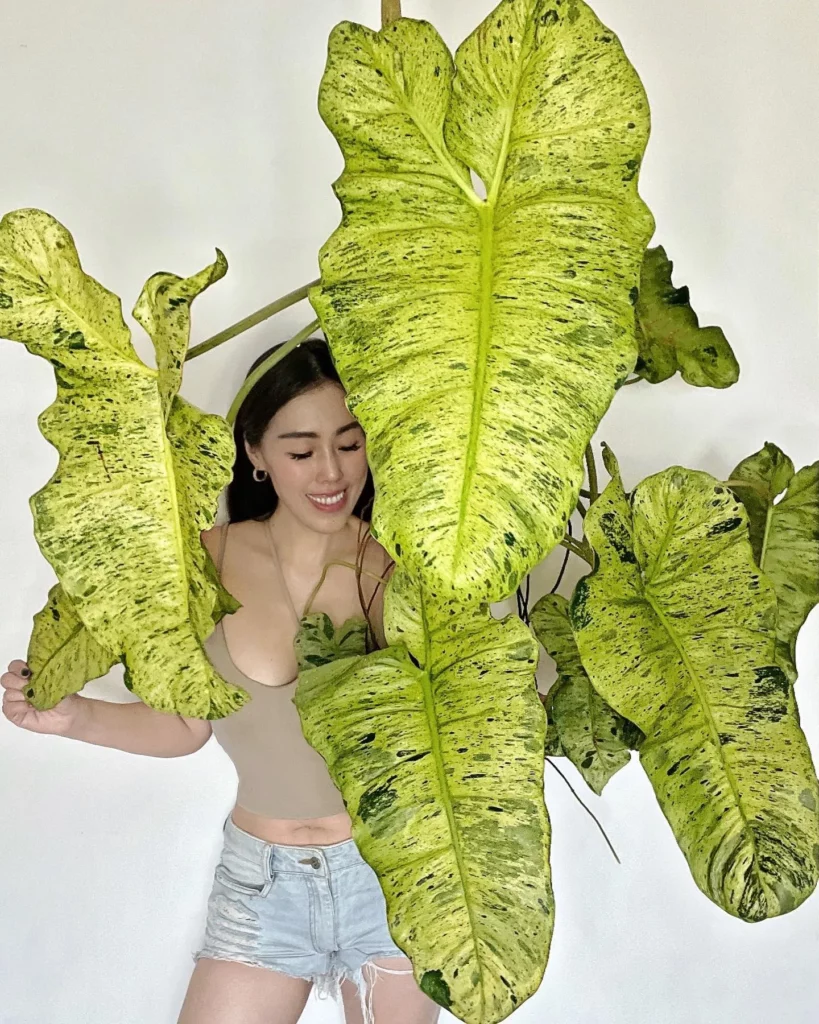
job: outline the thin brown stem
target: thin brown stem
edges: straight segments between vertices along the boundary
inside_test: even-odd
[[[285,295],[206,340],[189,349],[184,360],[188,361],[218,346],[255,326],[280,311],[293,305],[307,297],[310,288],[320,283],[318,279]]]
[[[401,0],[381,0],[381,7],[382,29],[387,27],[391,23],[401,18]]]
[[[643,378],[639,376],[635,376],[624,381],[621,387],[630,385],[635,384],[643,380]]]

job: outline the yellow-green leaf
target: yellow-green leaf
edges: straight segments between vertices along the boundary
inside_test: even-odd
[[[417,665],[402,643],[365,656],[337,660],[302,674],[294,697],[306,738],[324,758],[352,818],[355,843],[378,876],[385,895],[391,936],[413,961],[415,977],[423,991],[462,1020],[476,1024],[501,1021],[538,988],[546,966],[554,914],[548,862],[550,831],[543,795],[545,716],[535,689],[536,642],[524,625],[513,616],[499,622],[486,615],[481,624],[468,612],[465,620],[423,602],[418,614],[427,625],[425,658]]]
[[[538,0],[504,0],[452,56],[431,24],[402,18],[378,33],[345,21],[333,31],[318,105],[344,153],[345,170],[334,186],[343,210],[342,223],[320,252],[321,285],[310,294],[348,391],[348,404],[364,426],[378,495],[373,530],[392,556],[435,590],[454,589],[463,605],[502,599],[560,539],[582,482],[582,454],[618,387],[637,360],[632,301],[653,219],[637,193],[637,175],[648,134],[649,116],[644,90],[617,39],[580,0],[548,8]],[[486,198],[472,189],[469,167],[484,179]]]
[[[550,690],[548,717],[554,724],[561,751],[570,759],[593,791],[599,796],[612,776],[630,762],[631,755],[625,732],[627,722],[608,705],[594,689],[583,666],[569,619],[567,599],[557,594],[546,594],[536,603],[530,614],[530,624],[540,642],[557,664],[559,678]]]
[[[662,246],[647,249],[642,267],[636,313],[639,356],[635,370],[637,374],[653,384],[664,381],[679,371],[686,383],[701,387],[727,388],[739,379],[739,366],[729,343],[719,326],[700,327],[697,316],[690,304],[688,287],[675,288],[672,283],[673,265]]]
[[[133,310],[133,315],[151,337],[156,352],[161,401],[166,420],[169,416],[172,402],[181,385],[183,366],[190,339],[190,304],[201,292],[224,276],[227,270],[227,261],[223,253],[217,249],[217,261],[193,276],[184,279],[168,272],[158,272],[148,279]]]
[[[302,617],[299,631],[295,639],[294,644],[299,671],[303,672],[329,663],[342,658],[366,654],[367,621],[359,617],[349,619],[336,629],[327,613],[313,613]]]
[[[52,707],[69,694],[79,692],[88,681],[104,676],[120,658],[103,647],[93,638],[79,618],[60,584],[55,584],[49,592],[46,606],[34,616],[34,623],[27,656],[27,663],[32,672],[32,682],[27,689],[27,695],[34,705],[43,708]]]
[[[793,684],[798,676],[795,658],[797,636],[811,610],[819,603],[819,461],[804,467],[795,473],[792,461],[774,444],[767,442],[761,450],[741,462],[730,475],[730,481],[748,481],[752,486],[735,486],[734,491],[743,503],[749,516],[750,538],[757,563],[774,585],[778,601],[777,660]],[[776,498],[784,491],[784,496],[777,503]]]
[[[613,460],[614,477],[585,517],[586,532],[598,557],[597,569],[578,584],[571,606],[572,623],[583,663],[596,689],[610,705],[645,732],[639,757],[699,888],[724,910],[747,921],[756,921],[793,910],[814,890],[819,874],[819,787],[807,742],[799,726],[792,686],[775,662],[776,599],[772,585],[754,564],[745,510],[728,489],[706,473],[675,467],[644,480],[627,500]]]
[[[96,642],[125,663],[127,684],[147,703],[160,710],[201,717],[219,717],[244,704],[248,694],[229,685],[215,672],[202,648],[222,601],[198,535],[214,523],[218,494],[230,476],[234,453],[232,433],[223,418],[204,414],[173,393],[166,369],[158,373],[138,360],[122,317],[119,300],[83,271],[70,233],[52,217],[39,210],[22,210],[6,215],[0,225],[0,335],[19,342],[54,365],[58,398],[39,418],[41,431],[60,453],[58,468],[49,483],[31,498],[37,540],[75,611]],[[32,677],[36,706],[45,707],[36,675]],[[166,423],[163,395],[171,402]],[[61,696],[51,688],[49,702]]]

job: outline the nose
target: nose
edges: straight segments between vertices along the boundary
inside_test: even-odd
[[[334,449],[324,454],[320,461],[319,470],[317,477],[317,481],[327,483],[334,483],[340,480],[343,475],[338,455]]]

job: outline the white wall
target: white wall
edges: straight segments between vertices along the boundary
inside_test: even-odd
[[[232,264],[227,278],[196,302],[194,342],[315,276],[317,250],[340,216],[329,186],[340,170],[340,155],[314,109],[328,31],[343,16],[376,25],[378,0],[198,1],[29,0],[4,7],[0,62],[3,101],[0,212],[23,206],[45,207],[73,231],[86,269],[132,305],[146,276],[159,269],[193,273],[221,246]],[[700,0],[596,0],[597,13],[618,33],[647,86],[655,122],[641,184],[681,283],[689,283],[701,320],[723,325],[743,365],[741,382],[728,392],[698,391],[678,382],[629,388],[619,396],[600,433],[616,448],[628,484],[675,462],[725,475],[740,458],[773,439],[801,465],[819,456],[816,248],[819,199],[816,62],[819,38],[812,0],[716,4]],[[190,758],[164,763],[21,732],[0,722],[0,1024],[174,1024],[191,966],[223,820],[235,791],[232,767],[213,742]],[[786,917],[750,927],[718,911],[696,888],[636,762],[596,798],[579,785],[617,847],[623,865],[616,865],[592,821],[548,767],[545,785],[554,828],[553,863],[558,919],[543,989],[514,1015],[514,1020],[590,1024],[810,1024],[819,1015],[819,895]],[[52,474],[56,455],[36,431],[36,416],[54,397],[51,367],[10,343],[0,341],[0,469],[3,484],[0,535],[0,662],[24,656],[33,613],[40,608],[53,576],[33,541],[27,499]],[[189,365],[183,393],[202,407],[224,413],[249,361],[274,338],[284,338],[311,317],[304,306]],[[432,18],[453,47],[488,10],[491,0],[404,0],[405,14]],[[819,755],[819,642],[815,616],[801,637],[799,697],[805,731]],[[125,697],[116,679],[89,687],[90,694]],[[309,1004],[305,1022],[335,1020],[330,1008]],[[534,598],[551,580],[554,559],[535,575]]]

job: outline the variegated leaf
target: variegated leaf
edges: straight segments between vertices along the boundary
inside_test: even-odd
[[[775,661],[776,600],[772,585],[754,564],[745,510],[728,489],[706,473],[674,467],[644,480],[627,499],[612,459],[614,477],[585,517],[586,532],[598,557],[597,569],[578,583],[571,605],[572,624],[583,662],[596,690],[621,714],[638,725],[646,735],[639,756],[699,888],[724,910],[747,921],[757,921],[793,910],[814,890],[819,874],[819,787],[807,742],[801,730],[791,685]]]
[[[810,612],[819,602],[819,461],[804,467],[795,473],[792,461],[774,444],[767,442],[761,450],[741,462],[731,473],[730,481],[747,481],[753,486],[735,486],[734,491],[745,506],[749,519],[751,543],[757,563],[774,585],[778,602],[777,660],[792,683],[796,681],[797,671],[795,658],[797,637]],[[781,500],[775,501],[784,490]]]
[[[647,249],[643,262],[636,311],[639,358],[634,372],[655,385],[669,378],[679,371],[686,383],[701,387],[727,388],[739,379],[739,365],[722,329],[718,326],[700,327],[697,316],[690,304],[688,287],[675,288],[672,283],[673,265],[662,246]]]
[[[546,966],[554,914],[548,862],[550,831],[543,795],[545,716],[534,686],[536,644],[531,634],[516,617],[497,621],[486,615],[480,625],[469,612],[464,620],[425,601],[417,611],[427,625],[425,657],[417,664],[402,643],[365,656],[337,660],[302,674],[294,698],[308,742],[323,756],[353,820],[353,836],[365,860],[375,869],[386,898],[391,936],[412,960],[417,983],[432,999],[469,1024],[486,1024],[504,1019],[539,987]]]
[[[326,613],[313,613],[302,617],[299,630],[294,643],[299,672],[307,671],[343,658],[365,654],[367,623],[363,618],[351,618],[337,629],[330,618]]]
[[[190,307],[193,300],[209,286],[222,278],[227,271],[227,259],[218,248],[216,261],[193,276],[185,278],[166,272],[158,272],[148,279],[133,310],[133,315],[151,337],[156,352],[160,395],[166,420],[170,414],[172,402],[181,385],[183,366],[190,339]]]
[[[60,453],[59,465],[50,482],[31,499],[37,543],[55,571],[75,611],[97,643],[124,662],[126,683],[147,703],[160,710],[201,717],[219,717],[244,704],[246,693],[225,683],[209,663],[201,643],[213,628],[213,614],[224,602],[213,582],[199,534],[214,522],[218,494],[230,476],[234,453],[232,434],[223,418],[204,414],[177,396],[164,377],[138,360],[122,317],[119,300],[83,271],[71,235],[52,217],[39,210],[20,210],[5,216],[0,227],[0,335],[19,341],[54,365],[58,399],[39,416],[41,431]],[[160,366],[172,364],[161,352],[177,335],[172,331],[157,336]],[[32,677],[33,705],[45,708],[36,675]],[[162,396],[172,399],[166,422]],[[48,701],[60,698],[52,688]]]
[[[91,635],[79,618],[60,584],[55,584],[49,592],[46,606],[35,615],[27,659],[34,683],[26,688],[26,695],[45,708],[51,708],[68,694],[79,692],[88,681],[102,677],[119,661],[118,656],[101,646]]]
[[[346,168],[334,187],[343,209],[342,223],[320,252],[321,285],[310,294],[348,392],[348,404],[365,428],[377,492],[373,530],[392,556],[435,590],[453,589],[463,605],[503,599],[561,538],[581,484],[583,450],[636,358],[633,299],[653,220],[637,194],[637,175],[648,134],[649,114],[643,87],[616,38],[581,0],[547,5],[538,0],[503,0],[458,50],[455,61],[431,24],[403,19],[378,32],[344,22],[333,31],[319,100],[321,113],[342,148]],[[485,199],[472,188],[470,167],[484,180]]]
[[[540,642],[557,664],[559,679],[552,687],[548,716],[554,724],[561,749],[575,766],[593,791],[600,796],[606,784],[619,770],[630,762],[630,751],[625,734],[626,721],[611,708],[594,689],[583,666],[569,619],[567,599],[557,594],[545,594],[535,605],[530,614],[530,624]]]

